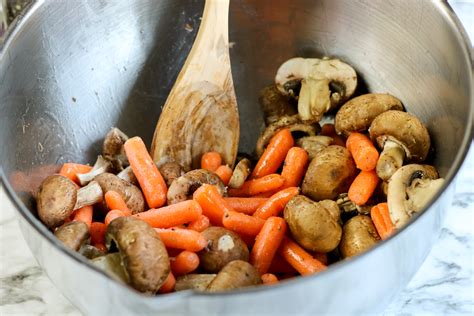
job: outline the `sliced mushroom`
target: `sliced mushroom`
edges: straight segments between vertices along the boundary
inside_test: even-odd
[[[303,180],[302,189],[303,194],[316,201],[328,199],[333,200],[341,193],[347,192],[349,187],[356,175],[356,169],[355,164],[350,154],[347,149],[341,146],[331,145],[319,152],[316,156],[310,163]]]
[[[259,102],[264,115],[266,126],[273,123],[283,116],[290,116],[298,113],[297,112],[296,108],[292,103],[293,100],[289,97],[281,94],[278,90],[276,86],[273,84],[262,89],[260,93]]]
[[[384,94],[368,93],[370,94],[365,94],[352,99],[345,103],[338,111],[335,117],[335,126],[337,133],[347,136],[352,132],[359,132],[368,130],[373,120],[380,114],[389,110],[396,110],[403,111],[403,106],[400,100],[389,94]]]
[[[67,247],[77,252],[81,247],[89,238],[89,230],[88,226],[83,222],[77,221],[73,221],[63,225],[59,227],[55,230],[54,235]]]
[[[374,246],[380,241],[380,237],[377,232],[370,217],[363,215],[359,215],[350,219],[343,227],[342,238],[339,247],[340,252],[343,258],[348,258],[362,253],[368,250]]]
[[[302,122],[297,115],[292,116],[283,116],[277,121],[268,126],[261,135],[258,140],[256,146],[256,154],[260,157],[263,153],[267,145],[272,137],[280,130],[284,128],[288,128],[292,133],[304,134],[308,136],[312,136],[316,135],[320,131],[320,127],[318,123],[312,124]]]
[[[122,257],[120,253],[114,252],[116,253],[105,254],[107,255],[100,256],[91,260],[94,265],[105,272],[112,278],[118,281],[126,284],[129,283],[129,277],[123,265]]]
[[[231,188],[237,189],[241,187],[250,174],[251,170],[251,163],[249,159],[245,158],[238,162],[229,181],[228,186]]]
[[[355,71],[351,66],[336,59],[323,58],[323,59],[312,58],[306,59],[297,57],[290,59],[283,63],[278,70],[275,80],[278,89],[282,94],[296,97],[299,93],[298,108],[298,112],[302,120],[315,122],[319,121],[326,112],[336,108],[351,97],[354,92],[357,85],[357,76]],[[302,85],[298,94],[299,82]]]
[[[196,169],[186,173],[182,176],[174,180],[168,190],[167,195],[167,202],[169,205],[184,201],[190,199],[195,190],[196,190],[203,184],[208,184],[215,185],[222,196],[225,192],[225,186],[220,178],[214,173],[204,169]]]
[[[377,174],[382,180],[387,181],[395,171],[402,166],[404,160],[412,162],[423,162],[426,158],[428,154],[430,146],[430,137],[428,131],[418,118],[406,112],[391,110],[378,115],[372,122],[369,129],[370,136],[373,141],[377,143],[380,148],[383,149],[376,167]]]
[[[132,168],[129,166],[127,167],[117,174],[117,177],[134,185],[138,185],[138,181],[136,177],[133,172]]]
[[[127,167],[129,164],[127,156],[125,155],[125,151],[123,146],[128,139],[128,136],[120,130],[115,127],[109,131],[104,140],[102,152],[105,158],[111,162],[113,166],[116,171],[120,171]]]
[[[88,205],[92,205],[101,201],[103,193],[97,182],[93,181],[83,188],[77,189],[77,185],[68,178],[61,175],[51,175],[44,180],[40,186],[37,197],[37,208],[40,219],[50,228],[55,228],[63,224],[66,219],[69,218],[73,211],[77,209]]]
[[[298,243],[304,248],[310,251],[325,253],[332,251],[337,247],[341,239],[342,229],[339,223],[340,218],[338,206],[334,201],[328,200],[324,200],[319,202],[315,202],[304,196],[298,195],[291,199],[287,204],[284,211],[284,217],[293,236]]]
[[[304,149],[308,152],[309,159],[311,160],[315,157],[316,157],[318,153],[331,144],[333,141],[332,137],[326,136],[316,135],[318,136],[309,136],[303,137],[297,140],[296,145]]]
[[[120,254],[121,264],[123,266],[128,277],[128,283],[137,290],[145,293],[154,294],[157,292],[168,276],[170,271],[170,266],[167,251],[163,243],[154,229],[145,222],[139,219],[132,217],[120,217],[115,219],[108,225],[105,237],[105,244],[109,251],[114,244],[118,249]]]
[[[175,290],[176,291],[188,290],[205,291],[209,284],[213,281],[217,274],[189,274],[187,275],[181,276],[176,279]]]
[[[103,173],[93,178],[100,186],[104,194],[110,191],[115,191],[120,194],[133,214],[139,213],[144,211],[146,207],[145,199],[140,189],[136,186],[126,181],[121,179],[115,175],[110,173]]]
[[[170,187],[173,181],[178,178],[182,176],[184,173],[183,169],[178,163],[169,161],[171,162],[166,162],[162,164],[158,167],[160,172],[164,179],[168,187]]]
[[[397,229],[404,226],[414,214],[420,212],[441,188],[444,183],[444,179],[438,178],[438,174],[435,168],[427,165],[409,164],[400,168],[393,174],[388,183],[387,201],[391,219]]]
[[[100,174],[105,172],[109,172],[112,168],[112,163],[104,158],[103,156],[99,155],[91,171],[87,173],[81,174],[76,174],[77,177],[81,186],[87,185],[88,183],[94,179],[94,177]]]

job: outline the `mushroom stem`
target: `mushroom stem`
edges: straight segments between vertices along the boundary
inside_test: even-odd
[[[76,203],[74,207],[74,210],[81,208],[85,206],[92,205],[102,201],[103,197],[103,192],[98,182],[92,180],[88,185],[82,188],[77,191],[77,198]]]
[[[135,175],[134,174],[132,169],[131,166],[128,166],[119,173],[118,172],[117,177],[125,181],[129,182],[133,184],[137,184],[138,182]]]
[[[92,181],[94,177],[102,173],[107,172],[108,172],[112,165],[111,164],[108,160],[104,159],[102,155],[99,155],[91,171],[87,173],[83,174],[77,174],[77,178],[78,178],[81,185],[83,186],[87,184],[91,181]]]
[[[385,181],[389,180],[392,175],[401,167],[406,156],[405,150],[398,142],[388,139],[384,143],[382,154],[381,152],[376,168],[377,175],[383,180]]]

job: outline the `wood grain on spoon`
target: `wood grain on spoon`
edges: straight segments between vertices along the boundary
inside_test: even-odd
[[[224,163],[233,166],[237,152],[239,136],[239,121],[237,105],[232,79],[229,53],[228,26],[229,0],[206,0],[201,24],[195,41],[188,57],[168,97],[157,125],[154,136],[151,149],[152,156],[155,162],[174,161],[180,164],[186,171],[200,167],[200,158],[205,152],[216,151],[220,153]]]

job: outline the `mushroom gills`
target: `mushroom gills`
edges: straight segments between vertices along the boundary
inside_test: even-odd
[[[363,205],[359,206],[350,200],[347,193],[342,193],[337,198],[336,202],[339,208],[341,214],[340,216],[343,223],[347,222],[351,218],[358,215],[370,215],[370,211],[373,206],[371,205]]]
[[[93,264],[97,267],[102,270],[108,275],[112,278],[118,281],[126,284],[129,283],[129,277],[123,265],[122,264],[122,260],[119,253],[110,253],[105,255],[97,257],[91,260],[92,264]]]

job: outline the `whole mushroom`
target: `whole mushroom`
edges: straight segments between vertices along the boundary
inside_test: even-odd
[[[239,260],[234,260],[225,265],[208,286],[206,291],[213,292],[224,291],[229,290],[261,284],[262,281],[258,272],[253,265],[245,261]]]
[[[116,127],[113,127],[108,133],[105,138],[103,144],[102,151],[104,158],[110,161],[114,168],[117,172],[121,171],[129,165],[128,159],[123,146],[128,139],[128,136]]]
[[[365,215],[357,215],[345,223],[343,227],[343,231],[341,241],[339,247],[340,252],[343,258],[348,258],[362,253],[368,250],[377,244],[381,240],[370,217]]]
[[[103,198],[103,192],[99,184],[95,181],[91,182],[86,186],[77,190],[76,184],[66,177],[56,174],[48,177],[40,185],[37,197],[37,208],[40,219],[50,228],[55,228],[63,224],[66,219],[70,217],[74,210],[100,202]]]
[[[167,251],[163,243],[154,229],[145,222],[139,219],[132,217],[120,217],[115,219],[108,225],[105,237],[105,246],[110,250],[115,246],[119,250],[121,263],[126,273],[129,284],[140,292],[151,294],[155,294],[167,278],[170,272],[170,265]]]
[[[328,199],[333,200],[341,193],[347,192],[349,187],[356,175],[356,169],[355,164],[348,150],[341,146],[335,145],[331,145],[318,152],[310,163],[303,180],[302,189],[303,194],[316,201]]]
[[[341,239],[342,230],[340,224],[340,214],[338,206],[335,201],[325,200],[319,202],[315,202],[305,196],[299,195],[292,198],[287,204],[284,210],[284,217],[293,236],[298,243],[305,249],[321,253],[326,253],[335,249],[338,245]]]
[[[251,172],[251,163],[249,159],[245,158],[243,158],[243,159],[239,161],[235,167],[231,177],[229,181],[228,186],[231,188],[237,189],[241,187],[249,176]]]
[[[72,221],[59,227],[55,230],[54,235],[67,247],[77,252],[81,247],[89,238],[89,230],[88,226],[84,222],[76,221]]]
[[[266,125],[269,125],[273,123],[283,116],[291,116],[297,113],[296,107],[292,103],[293,100],[289,97],[282,94],[280,92],[274,84],[266,87],[261,90],[259,98],[259,102],[264,115]]]
[[[319,135],[315,136],[306,136],[301,138],[297,140],[296,145],[304,149],[308,152],[308,156],[310,160],[317,156],[318,153],[328,146],[332,144],[333,140],[333,138],[328,136]]]
[[[160,172],[164,179],[168,187],[170,187],[173,181],[178,178],[182,176],[184,173],[183,169],[178,163],[169,161],[162,164],[158,167]]]
[[[400,100],[389,94],[384,94],[370,93],[359,96],[348,101],[339,109],[335,117],[335,126],[337,134],[343,134],[347,136],[352,132],[359,132],[368,130],[373,120],[380,114],[389,110],[396,110],[403,111],[403,106]]]
[[[435,168],[427,165],[409,164],[400,168],[393,174],[388,183],[387,202],[391,219],[396,228],[400,228],[407,224],[410,218],[415,214],[421,211],[426,205],[440,189],[444,183],[444,179],[438,178],[438,174]]]
[[[389,110],[377,116],[372,122],[369,129],[370,137],[383,150],[379,158],[376,168],[377,174],[382,180],[387,181],[394,173],[398,169],[403,165],[404,160],[412,162],[423,162],[427,157],[430,147],[430,137],[427,129],[418,118],[406,112],[393,110]]]

